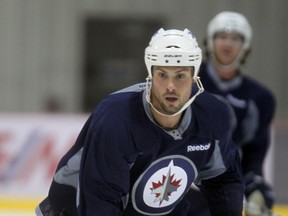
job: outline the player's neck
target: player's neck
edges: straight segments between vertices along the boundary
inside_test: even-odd
[[[168,116],[163,116],[156,112],[155,110],[151,109],[154,120],[162,127],[165,128],[171,128],[169,129],[175,128],[179,125],[181,118],[182,114],[176,115],[177,116],[172,116],[166,117]]]
[[[232,65],[230,66],[226,66],[218,63],[217,65],[217,63],[215,64],[214,65],[216,72],[221,79],[224,80],[230,80],[234,78],[237,74],[238,69],[236,68],[238,67],[233,67]]]

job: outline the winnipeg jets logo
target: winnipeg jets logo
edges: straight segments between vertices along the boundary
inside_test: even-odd
[[[174,155],[161,158],[151,164],[142,174],[135,183],[133,187],[131,196],[132,200],[133,206],[138,212],[150,215],[159,215],[166,214],[172,211],[173,209],[181,199],[190,186],[197,175],[197,171],[193,162],[187,158],[183,156],[179,155]]]
[[[166,176],[163,175],[162,177],[162,181],[160,182],[159,180],[157,183],[153,182],[152,181],[153,187],[151,188],[152,194],[155,194],[156,198],[154,201],[155,202],[159,202],[159,206],[162,204],[163,200],[168,201],[169,201],[169,196],[171,196],[171,193],[177,191],[177,189],[180,185],[181,179],[179,180],[174,180],[174,173],[171,177],[171,169],[170,167]]]

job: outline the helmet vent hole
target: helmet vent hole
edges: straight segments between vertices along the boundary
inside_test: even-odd
[[[179,46],[173,45],[169,45],[171,46],[167,46],[166,48],[181,48]]]

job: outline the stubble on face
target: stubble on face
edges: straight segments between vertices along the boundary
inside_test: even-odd
[[[167,91],[165,94],[161,95],[160,93],[156,94],[152,94],[152,98],[153,104],[156,104],[158,110],[163,113],[166,114],[170,115],[175,113],[177,112],[184,106],[185,102],[182,101],[180,97],[180,96],[175,93],[171,92],[171,93]]]
[[[173,77],[174,81],[173,86],[176,88],[171,88],[167,87],[167,82],[160,80],[160,82],[154,80],[152,84],[151,99],[153,104],[157,110],[167,115],[171,115],[179,111],[185,104],[189,99],[191,94],[191,90],[193,79],[191,74],[192,72],[190,66],[188,71],[186,66],[184,70],[183,67],[174,67],[171,71],[164,67],[164,69],[170,71],[169,74]],[[178,79],[179,74],[183,74],[184,79]],[[174,70],[176,72],[170,72]],[[185,73],[181,70],[186,71]]]

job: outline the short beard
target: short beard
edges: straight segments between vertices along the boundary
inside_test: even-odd
[[[183,105],[181,102],[180,105],[177,107],[172,107],[171,109],[165,105],[165,103],[160,101],[160,100],[157,99],[159,98],[155,98],[160,106],[161,108],[164,113],[164,114],[171,115],[178,112],[183,106]]]

